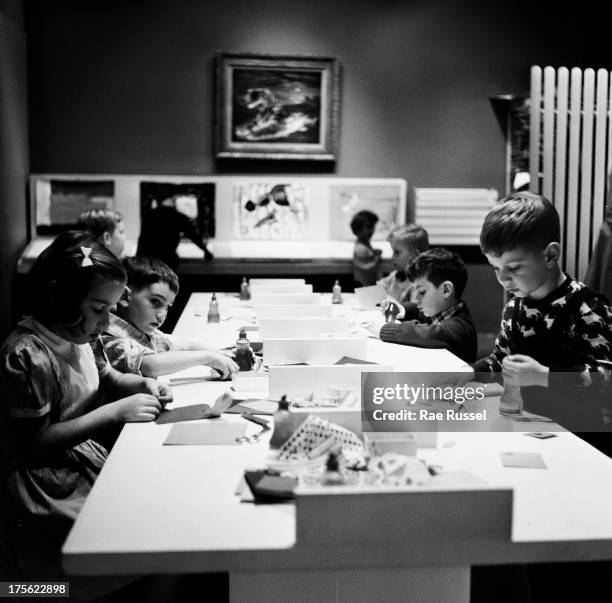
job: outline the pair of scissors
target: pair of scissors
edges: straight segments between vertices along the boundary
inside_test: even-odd
[[[243,412],[240,416],[247,420],[255,423],[261,426],[263,428],[258,432],[249,436],[245,435],[235,438],[235,441],[239,443],[246,443],[253,444],[258,442],[262,434],[270,430],[269,421],[256,416],[248,412]]]

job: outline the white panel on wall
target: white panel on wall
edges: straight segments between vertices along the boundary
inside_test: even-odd
[[[493,189],[467,188],[416,188],[415,193],[416,204],[415,217],[415,222],[425,228],[428,232],[431,245],[478,245],[481,227],[485,216],[498,199],[498,192]]]

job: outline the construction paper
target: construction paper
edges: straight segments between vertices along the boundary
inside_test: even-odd
[[[500,457],[504,467],[532,468],[547,469],[546,465],[541,454],[532,452],[500,452]]]
[[[235,439],[245,434],[247,425],[244,423],[234,423],[212,422],[210,423],[182,424],[177,424],[173,425],[163,445],[240,445]]]
[[[164,424],[188,421],[205,418],[207,413],[210,409],[210,406],[206,404],[198,404],[193,405],[163,410],[155,421],[158,424]]]

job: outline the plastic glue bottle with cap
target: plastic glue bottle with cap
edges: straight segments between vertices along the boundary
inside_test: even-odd
[[[245,329],[240,329],[239,333],[239,337],[236,343],[236,355],[235,360],[239,367],[239,371],[249,371],[253,369],[254,363],[254,358],[253,351],[247,338]]]
[[[275,411],[273,416],[274,428],[270,441],[270,449],[280,449],[293,433],[293,416],[289,409],[289,402],[287,399],[286,395],[282,395],[278,405],[278,409]]]
[[[324,485],[341,485],[345,483],[345,480],[340,471],[339,462],[339,457],[341,453],[341,450],[340,446],[335,446],[329,453],[326,463],[326,468],[320,482]]]
[[[339,304],[343,303],[342,295],[341,292],[342,292],[341,287],[338,280],[335,280],[335,282],[332,289],[332,304]]]
[[[207,318],[207,323],[216,323],[220,322],[220,317],[217,298],[216,297],[216,293],[213,293],[210,301],[208,313]]]
[[[246,278],[244,276],[240,287],[240,300],[250,300],[251,297],[250,292],[250,288]]]

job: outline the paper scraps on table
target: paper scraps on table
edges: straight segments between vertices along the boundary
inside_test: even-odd
[[[247,426],[243,423],[232,423],[212,422],[210,423],[182,424],[177,424],[173,425],[163,445],[240,445],[235,439],[245,434]]]
[[[197,404],[195,405],[186,406],[163,410],[155,421],[158,424],[164,424],[195,420],[206,418],[210,410],[210,406],[207,404]]]
[[[503,467],[526,468],[531,468],[546,469],[547,467],[541,454],[533,452],[499,452]]]

